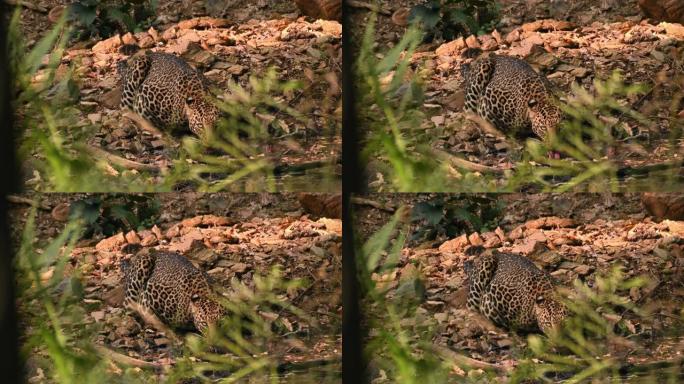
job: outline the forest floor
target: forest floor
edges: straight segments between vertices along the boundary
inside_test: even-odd
[[[129,258],[134,245],[174,251],[184,254],[200,269],[206,272],[215,284],[231,293],[231,279],[237,279],[253,290],[255,276],[267,276],[275,266],[280,268],[284,280],[301,279],[306,282],[302,287],[283,292],[279,299],[300,309],[311,318],[303,319],[286,311],[260,312],[271,324],[283,324],[288,333],[268,341],[263,351],[279,363],[295,363],[324,360],[334,362],[325,375],[334,376],[342,369],[335,361],[341,361],[341,223],[339,219],[331,219],[307,214],[295,194],[242,194],[237,195],[188,193],[147,195],[147,202],[156,201],[159,214],[147,220],[146,230],[122,230],[111,236],[104,235],[102,230],[118,230],[105,225],[116,221],[104,214],[90,226],[89,235],[78,242],[69,257],[64,277],[81,276],[84,294],[80,303],[85,309],[85,315],[80,321],[83,327],[95,325],[98,330],[91,341],[140,360],[161,363],[164,368],[159,374],[164,376],[165,369],[173,366],[182,351],[168,335],[147,324],[121,306],[122,275],[119,266],[120,261]],[[37,200],[42,207],[36,213],[36,246],[40,249],[60,233],[66,222],[65,212],[79,202],[102,198],[103,207],[120,203],[122,195],[53,194],[40,196]],[[30,210],[26,204],[12,204],[13,239],[18,242]],[[40,379],[46,351],[40,350],[29,359],[27,377]],[[54,271],[53,265],[42,272],[47,280]],[[20,315],[27,309],[19,302]]]
[[[617,113],[602,119],[615,138],[608,148],[601,148],[599,159],[610,159],[619,169],[636,168],[667,162],[677,162],[682,160],[682,137],[678,134],[683,107],[679,102],[682,92],[682,64],[680,51],[684,40],[684,29],[680,24],[659,23],[645,19],[635,0],[623,1],[616,0],[551,2],[535,0],[502,0],[500,13],[501,18],[494,32],[477,36],[464,36],[448,42],[436,35],[432,41],[421,44],[410,60],[412,69],[409,76],[420,77],[426,97],[418,108],[426,116],[412,133],[429,141],[431,146],[475,163],[503,170],[511,169],[521,159],[524,145],[523,140],[510,140],[501,132],[482,128],[468,119],[463,110],[464,96],[461,66],[470,60],[460,57],[465,48],[479,48],[486,52],[522,58],[547,77],[562,96],[560,101],[566,103],[571,100],[571,85],[576,84],[593,95],[596,91],[595,80],[606,81],[614,71],[620,71],[625,85],[643,84],[647,89],[642,93],[629,96],[616,95],[617,104],[645,115],[647,122],[639,122],[623,114]],[[396,44],[406,31],[405,20],[395,16],[422,2],[405,0],[397,2],[382,1],[375,32],[376,42],[381,53]],[[370,17],[370,10],[363,8],[353,8],[351,14],[357,26],[366,25]],[[358,26],[351,33],[360,37],[364,29]],[[375,185],[382,186],[382,180],[375,180]]]
[[[66,48],[56,75],[59,81],[73,69],[73,78],[78,89],[73,127],[64,132],[66,139],[86,136],[86,144],[143,165],[141,169],[153,168],[162,172],[172,166],[179,156],[182,136],[160,137],[134,123],[120,107],[121,89],[116,68],[119,61],[128,58],[118,50],[122,44],[134,43],[142,48],[178,55],[202,72],[224,100],[242,97],[234,94],[233,87],[238,86],[248,94],[257,94],[249,78],[263,79],[270,69],[276,69],[278,82],[299,81],[302,87],[293,91],[270,95],[281,105],[296,110],[299,116],[280,110],[255,114],[270,136],[265,142],[252,143],[259,149],[253,160],[267,159],[275,166],[296,167],[308,164],[300,173],[281,172],[282,189],[301,190],[300,185],[312,185],[311,180],[319,181],[326,176],[334,180],[329,183],[315,183],[321,191],[336,190],[341,169],[338,163],[341,151],[341,26],[337,21],[313,20],[302,18],[294,2],[270,1],[255,2],[231,1],[205,8],[200,1],[192,8],[185,7],[186,1],[160,1],[156,16],[150,28],[133,34],[119,34],[106,38],[92,37],[82,41],[73,41]],[[21,26],[29,47],[33,46],[42,35],[54,27],[46,14],[24,7],[21,16]],[[71,2],[44,0],[37,4],[48,10]],[[150,183],[159,183],[162,176],[150,174]],[[28,163],[24,175],[32,175],[33,171]],[[41,69],[34,78],[41,79],[46,76]],[[17,114],[22,119],[22,109]],[[207,21],[209,16],[218,18]]]
[[[476,359],[513,368],[526,356],[527,337],[494,326],[465,307],[466,281],[463,262],[470,258],[463,253],[471,244],[524,255],[567,287],[576,279],[595,287],[596,276],[607,275],[614,266],[624,266],[625,278],[641,276],[648,278],[647,285],[629,290],[626,299],[648,313],[644,318],[627,312],[618,320],[633,326],[625,337],[633,341],[617,354],[634,364],[679,358],[684,348],[684,326],[680,311],[684,303],[684,224],[680,221],[664,220],[656,223],[642,207],[638,194],[614,195],[574,194],[503,194],[488,196],[502,204],[500,218],[493,220],[492,230],[482,233],[464,230],[460,236],[449,238],[443,235],[428,241],[408,242],[402,252],[397,268],[385,274],[374,274],[374,280],[389,290],[390,297],[404,276],[417,270],[424,281],[426,296],[411,319],[403,319],[402,324],[412,324],[421,329],[432,329],[432,342],[440,346],[447,347]],[[411,207],[418,203],[437,199],[438,195],[413,195],[371,194],[362,197],[380,205],[382,209],[371,206],[363,200],[355,205],[358,231],[365,240],[391,219],[392,211],[403,205]],[[424,227],[425,223],[419,222],[412,225],[408,238]],[[369,304],[365,311],[382,313],[383,309]]]

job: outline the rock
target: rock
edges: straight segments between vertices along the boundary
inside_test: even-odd
[[[201,50],[194,53],[188,57],[189,61],[195,64],[200,67],[205,68],[209,67],[216,61],[216,57],[210,52],[205,50]]]
[[[69,219],[70,213],[70,207],[71,207],[69,203],[61,203],[56,206],[52,209],[51,214],[52,218],[56,220],[56,221],[65,222]]]
[[[94,124],[100,123],[102,119],[102,114],[100,113],[93,113],[87,115],[88,120],[89,120]]]
[[[198,28],[206,29],[211,28],[223,28],[231,26],[230,20],[226,19],[215,18],[209,17],[199,17],[180,21],[177,25],[181,30],[193,29]]]
[[[173,243],[169,246],[169,250],[174,252],[185,253],[195,249],[204,247],[203,236],[201,232],[197,230],[189,232],[188,234],[182,236],[180,242]]]
[[[575,272],[579,275],[582,276],[584,276],[592,272],[594,268],[588,265],[581,265],[576,267],[572,270]]]
[[[516,240],[522,238],[524,235],[524,230],[525,226],[524,225],[520,225],[512,230],[509,234],[509,238],[512,240]]]
[[[152,27],[149,28],[147,32],[153,39],[155,42],[159,42],[160,41],[160,37],[158,32],[157,31],[157,30]]]
[[[122,307],[125,297],[125,286],[119,281],[116,286],[103,295],[103,300],[109,305],[113,307]]]
[[[295,0],[295,3],[302,13],[307,16],[318,19],[336,20],[341,22],[342,14],[341,8],[342,4],[342,0]]]
[[[232,271],[238,274],[241,274],[245,272],[249,267],[248,265],[244,263],[239,262],[234,264],[229,268],[232,270]]]
[[[191,258],[198,261],[202,266],[211,266],[217,262],[219,255],[211,249],[207,248],[203,248],[195,252],[193,252],[188,255]]]
[[[680,237],[684,237],[684,222],[680,221],[664,220],[662,223],[666,225],[670,233],[674,234]]]
[[[457,56],[462,49],[466,47],[465,41],[461,36],[457,39],[443,44],[438,47],[435,52],[437,56]]]
[[[105,93],[99,98],[98,102],[104,107],[110,109],[119,109],[121,102],[122,90],[119,86]]]
[[[535,32],[528,36],[523,39],[520,43],[520,45],[514,47],[509,50],[509,55],[516,56],[526,57],[530,55],[534,50],[536,45],[543,46],[544,42],[542,38],[539,34]]]
[[[245,66],[237,64],[235,64],[227,68],[226,72],[232,75],[236,76],[240,76],[247,72],[248,68]]]
[[[516,29],[507,34],[505,39],[507,43],[511,44],[515,42],[520,40],[520,30],[518,29]]]
[[[541,32],[563,30],[571,30],[577,27],[574,23],[567,21],[548,19],[543,20],[536,20],[536,21],[524,24],[521,27],[524,32],[528,32],[541,31]]]
[[[201,226],[205,227],[212,226],[228,226],[233,224],[233,221],[226,217],[213,215],[201,215],[192,218],[183,220],[181,223],[182,226],[188,228]]]
[[[660,26],[662,26],[665,30],[667,34],[667,35],[680,39],[684,39],[684,27],[682,24],[678,23],[675,24],[671,23],[661,23]]]
[[[157,225],[155,224],[152,228],[151,230],[154,235],[160,240],[164,238],[164,237],[161,232],[161,231]]]
[[[561,218],[554,216],[549,217],[545,217],[529,221],[524,224],[525,228],[530,229],[542,229],[565,228],[572,227],[576,226],[574,220],[567,218]]]
[[[463,234],[463,235],[451,240],[446,241],[439,246],[439,251],[443,253],[451,253],[462,252],[465,247],[469,244],[467,235]]]
[[[94,320],[99,322],[100,321],[103,319],[104,319],[105,313],[104,311],[96,311],[89,314],[92,316]]]
[[[644,13],[647,16],[658,21],[663,21],[684,24],[684,3],[680,0],[638,0],[638,5]]]
[[[50,10],[48,14],[48,20],[53,24],[58,22],[61,18],[66,8],[66,6],[62,5],[57,5]]]
[[[481,35],[480,38],[482,46],[483,51],[493,51],[497,49],[499,44],[495,38],[490,35]]]
[[[317,223],[323,223],[326,231],[338,234],[340,237],[342,234],[342,221],[339,219],[331,219],[324,217],[317,220]]]
[[[471,245],[476,246],[482,245],[485,243],[477,232],[475,232],[468,236],[468,239]]]
[[[482,234],[482,237],[484,241],[483,246],[486,248],[497,248],[501,246],[502,245],[502,241],[499,237],[495,232],[487,232]]]
[[[131,244],[139,244],[141,241],[140,237],[137,235],[135,231],[129,231],[125,236],[127,242]]]
[[[118,249],[122,245],[126,243],[125,237],[122,232],[121,232],[116,235],[102,240],[95,246],[96,250],[101,251],[113,251]]]
[[[150,234],[144,237],[143,237],[140,243],[142,246],[147,247],[154,245],[158,242],[157,238],[154,234]]]
[[[465,41],[466,45],[470,48],[481,48],[481,44],[480,43],[475,35],[471,35],[467,37]]]
[[[329,194],[305,193],[298,193],[297,198],[303,209],[307,213],[314,216],[331,218],[336,219],[341,219],[342,213],[342,198],[340,194],[331,195]]]
[[[139,32],[134,35],[136,40],[137,40],[137,44],[140,48],[145,49],[153,47],[155,44],[155,39],[147,32]]]
[[[393,23],[399,26],[400,26],[404,27],[408,25],[408,18],[410,14],[410,8],[405,7],[397,9],[392,15],[391,18]]]
[[[504,41],[499,31],[495,29],[494,29],[491,34],[491,35],[499,45],[500,44]]]
[[[121,40],[123,44],[138,45],[137,42],[138,44],[137,40],[131,32],[129,32],[127,33],[121,37]]]
[[[664,193],[648,192],[641,195],[641,202],[646,210],[656,221],[660,221],[664,219],[677,220],[684,220],[684,193]]]
[[[97,43],[91,48],[94,53],[115,53],[122,44],[121,37],[117,34],[105,40],[103,40]]]
[[[173,27],[169,28],[162,33],[161,38],[162,40],[167,41],[175,39],[177,34],[177,28]]]

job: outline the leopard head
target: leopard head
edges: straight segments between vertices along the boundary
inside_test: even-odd
[[[559,327],[564,319],[568,317],[568,311],[564,304],[558,300],[555,292],[551,291],[538,295],[535,301],[533,310],[539,329],[546,334]]]
[[[530,84],[528,88],[530,92],[525,101],[529,120],[531,124],[532,131],[541,138],[545,138],[549,132],[555,132],[563,117],[562,111],[558,105],[558,101],[555,97],[542,82],[536,81]]]
[[[190,306],[190,310],[194,325],[200,332],[204,333],[211,324],[216,324],[223,316],[225,312],[223,306],[219,303],[205,296],[195,294],[191,296]]]
[[[185,99],[185,111],[189,124],[190,130],[196,135],[202,137],[208,129],[213,128],[220,116],[220,110],[210,99],[204,92],[194,92]]]

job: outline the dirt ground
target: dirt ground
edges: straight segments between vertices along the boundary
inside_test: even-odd
[[[681,90],[681,52],[684,30],[678,25],[645,20],[635,0],[621,1],[616,0],[551,2],[534,0],[503,0],[501,4],[501,19],[494,32],[479,36],[464,36],[450,42],[439,39],[420,45],[411,59],[414,76],[420,76],[425,86],[425,99],[419,108],[426,116],[415,134],[430,141],[431,146],[475,163],[502,169],[510,169],[521,159],[524,140],[506,140],[503,134],[483,129],[467,119],[463,112],[463,82],[460,67],[469,60],[460,57],[465,48],[480,48],[486,52],[522,58],[548,78],[561,95],[562,103],[571,100],[571,85],[575,83],[591,93],[596,91],[595,80],[606,80],[615,69],[621,71],[625,85],[644,84],[648,89],[644,94],[617,98],[618,103],[644,115],[649,122],[640,123],[622,114],[607,117],[604,123],[613,130],[616,139],[612,147],[599,150],[601,159],[610,159],[619,167],[639,167],[671,161],[679,161],[683,154],[677,114],[683,109],[678,101]],[[418,1],[381,2],[383,11],[379,14],[376,33],[377,46],[389,48],[399,41],[406,28],[396,23],[392,16],[422,2]],[[351,15],[357,26],[351,33],[360,35],[371,13],[366,8],[352,8]]]
[[[403,249],[397,269],[385,274],[374,274],[374,278],[389,290],[391,296],[403,275],[417,269],[424,280],[426,294],[413,319],[405,319],[406,324],[413,322],[435,325],[432,342],[480,360],[511,367],[525,356],[526,337],[494,326],[465,307],[465,275],[462,263],[470,257],[463,253],[470,245],[481,244],[487,248],[524,255],[564,285],[569,287],[576,278],[594,287],[596,276],[608,273],[613,266],[623,265],[626,277],[646,276],[650,281],[646,286],[630,290],[628,300],[651,314],[639,319],[627,313],[617,321],[630,322],[634,327],[627,337],[635,342],[622,352],[630,363],[678,358],[684,345],[680,310],[684,304],[684,260],[682,252],[683,222],[672,220],[657,222],[644,210],[639,194],[614,195],[570,194],[502,194],[489,196],[503,203],[503,212],[491,232],[480,233],[468,231],[454,238],[443,237],[421,243],[411,243]],[[402,205],[412,206],[421,201],[430,201],[435,195],[371,195],[356,204],[357,227],[363,238],[367,238],[390,220],[392,210]],[[370,206],[368,202],[379,203],[383,210]]]
[[[249,77],[263,78],[269,69],[276,69],[278,81],[299,81],[303,86],[298,90],[273,95],[277,102],[300,113],[300,118],[280,110],[270,113],[256,113],[257,117],[271,136],[266,143],[249,143],[258,149],[252,159],[270,159],[275,166],[295,167],[307,164],[304,171],[290,175],[286,172],[282,177],[305,179],[307,184],[327,176],[335,181],[321,187],[326,191],[339,186],[341,137],[341,26],[337,21],[312,20],[302,17],[293,2],[265,1],[254,2],[236,1],[223,2],[205,1],[160,1],[156,17],[151,28],[132,34],[121,34],[105,39],[91,38],[85,41],[74,41],[66,49],[57,73],[58,80],[73,68],[75,83],[79,90],[76,121],[66,136],[86,136],[88,145],[144,165],[140,169],[152,167],[162,172],[172,166],[180,150],[182,133],[165,138],[155,135],[135,124],[119,106],[121,92],[116,64],[127,57],[117,51],[122,44],[134,43],[145,49],[176,54],[204,73],[213,87],[219,90],[218,97],[226,100],[236,97],[230,89],[238,85],[248,93],[255,91]],[[21,24],[30,46],[53,27],[46,14],[24,7]],[[37,4],[49,10],[68,2],[42,1]],[[197,22],[199,16],[221,18],[211,26]],[[300,190],[297,180],[287,180],[282,189]],[[151,182],[161,181],[152,173],[149,177]],[[23,174],[31,175],[33,170],[27,166]],[[42,70],[36,76],[36,80],[45,76]]]
[[[331,219],[306,212],[296,194],[249,194],[233,195],[189,193],[146,195],[159,203],[159,214],[148,222],[145,230],[123,230],[109,237],[96,230],[79,242],[69,256],[65,276],[80,275],[83,283],[84,296],[81,304],[87,309],[83,323],[100,326],[93,342],[137,359],[161,363],[166,367],[174,364],[179,355],[179,348],[164,334],[121,307],[117,292],[121,289],[120,261],[132,256],[133,244],[180,252],[213,279],[215,285],[230,290],[230,281],[235,278],[253,289],[255,275],[267,275],[273,267],[280,266],[284,279],[303,279],[308,282],[302,287],[288,292],[282,300],[298,307],[314,320],[310,322],[286,312],[262,313],[270,321],[286,324],[288,335],[270,341],[263,352],[283,363],[319,360],[339,361],[341,354],[341,224],[340,219]],[[60,233],[65,224],[64,210],[80,201],[102,195],[66,194],[41,195],[37,200],[41,204],[36,220],[36,247],[41,248]],[[27,204],[15,203],[12,207],[13,239],[18,240],[29,211]],[[42,355],[40,351],[29,362],[28,378],[39,377]],[[49,275],[54,266],[43,272]]]

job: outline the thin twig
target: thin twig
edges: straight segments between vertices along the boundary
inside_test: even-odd
[[[353,8],[364,8],[374,12],[377,11],[377,12],[387,16],[391,15],[391,12],[377,5],[366,2],[360,1],[351,0],[347,0],[346,5]]]
[[[136,124],[140,129],[145,131],[151,134],[156,137],[158,137],[168,146],[174,143],[171,136],[156,127],[148,120],[138,114],[131,111],[127,111],[123,113],[123,117],[127,118]]]
[[[443,357],[443,358],[448,359],[460,366],[467,366],[480,369],[485,369],[494,370],[500,372],[505,372],[511,369],[506,367],[496,364],[489,363],[471,358],[456,352],[448,348],[441,346],[433,344],[433,348],[435,352]]]
[[[140,315],[141,318],[148,324],[152,326],[163,333],[175,342],[178,343],[182,342],[179,336],[159,319],[155,314],[143,308],[139,303],[133,302],[129,304],[128,303],[128,307]]]
[[[117,155],[111,153],[101,148],[93,146],[87,145],[83,148],[94,157],[99,158],[103,158],[109,162],[113,164],[127,169],[131,169],[139,171],[145,171],[149,172],[158,173],[161,171],[161,167],[154,165],[141,163],[126,159]]]
[[[95,344],[94,347],[98,353],[107,358],[115,362],[131,366],[143,368],[152,368],[157,369],[162,367],[164,365],[157,363],[149,362],[124,355],[118,352],[112,350],[106,347]]]
[[[17,6],[18,5],[37,12],[46,14],[48,11],[47,9],[39,5],[34,4],[30,2],[21,0],[4,0],[5,3],[9,5]]]
[[[24,204],[41,209],[41,210],[50,211],[50,207],[32,199],[20,196],[14,195],[9,195],[6,197],[9,202],[15,204]]]
[[[391,213],[395,212],[396,208],[388,204],[383,204],[369,199],[358,197],[352,197],[351,200],[353,204],[358,205],[364,205],[368,206]]]
[[[502,174],[506,171],[504,169],[488,166],[472,162],[455,156],[443,151],[438,150],[434,150],[437,157],[457,168],[464,169],[475,172],[486,173]]]

